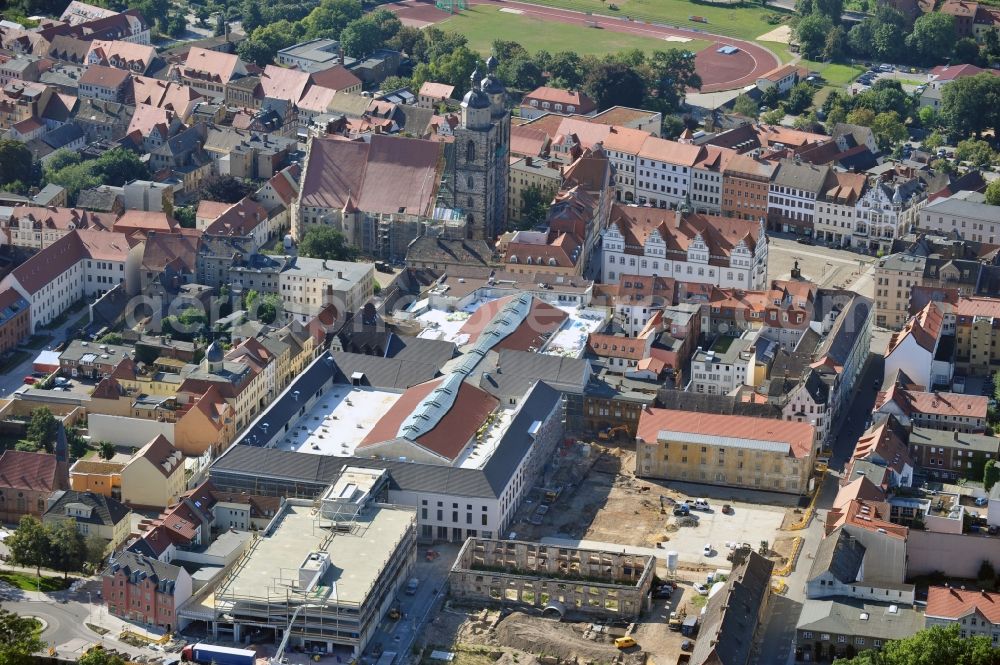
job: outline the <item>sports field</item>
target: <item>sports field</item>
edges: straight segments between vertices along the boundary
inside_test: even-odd
[[[500,7],[489,5],[474,5],[438,24],[442,29],[457,32],[467,37],[470,48],[488,54],[495,39],[517,41],[531,53],[543,49],[553,53],[561,51],[575,51],[580,54],[601,55],[634,48],[638,48],[648,52],[654,50],[685,49],[696,53],[710,45],[711,41],[695,39],[687,42],[673,41],[652,37],[642,37],[609,30],[592,28],[553,21],[541,21],[514,13],[517,5],[507,5],[504,12]]]
[[[644,21],[650,21],[683,28],[696,29],[710,33],[754,41],[761,35],[773,30],[777,25],[766,22],[765,17],[772,15],[790,17],[790,13],[778,9],[755,6],[734,6],[698,4],[684,0],[617,0],[613,2],[601,0],[529,0],[535,4],[612,16],[627,16]],[[690,20],[692,16],[703,18],[708,22]],[[608,8],[613,3],[619,8],[615,11]]]

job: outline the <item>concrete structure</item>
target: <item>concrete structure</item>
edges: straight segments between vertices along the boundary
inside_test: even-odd
[[[125,465],[121,463],[80,459],[70,467],[69,472],[70,489],[79,492],[85,492],[94,493],[119,500],[121,499],[121,473]]]
[[[246,629],[268,628],[280,633],[290,626],[289,645],[308,648],[320,646],[326,651],[356,658],[363,652],[416,562],[416,521],[413,509],[383,504],[388,478],[386,472],[346,467],[338,481],[322,495],[317,512],[312,501],[289,499],[243,560],[209,596],[188,611],[193,616],[209,618],[215,635],[222,628],[231,628],[236,641],[242,640]]]
[[[649,607],[650,592],[656,568],[656,560],[653,556],[564,547],[512,540],[468,538],[460,551],[449,575],[450,595],[462,601],[502,605],[506,607],[521,605],[541,610],[544,615],[560,618],[568,614],[634,620]]]
[[[954,309],[955,323],[955,359],[956,369],[975,376],[991,376],[1000,360],[1000,351],[996,344],[996,338],[1000,329],[1000,300],[992,298],[969,297],[960,299]]]
[[[161,435],[153,439],[137,452],[121,471],[122,493],[122,500],[125,504],[148,507],[162,508],[174,504],[185,488],[185,472],[182,453],[172,446],[166,438]]]
[[[756,81],[756,85],[759,90],[763,92],[776,87],[779,95],[785,94],[801,80],[803,80],[808,74],[808,69],[792,64],[778,66],[778,67],[760,76]]]
[[[640,476],[801,494],[807,492],[815,456],[815,429],[811,424],[740,416],[729,416],[658,409],[645,409],[640,418],[637,436],[636,474]]]
[[[950,197],[935,199],[920,209],[913,221],[919,229],[943,234],[956,233],[964,239],[986,243],[993,245],[1000,244],[1000,222],[996,215],[996,207],[985,203],[984,197],[980,192],[958,192]]]
[[[746,330],[738,337],[719,335],[709,349],[697,349],[691,360],[691,380],[688,389],[701,393],[716,394],[727,394],[753,380],[756,355],[752,349],[758,339],[758,331]]]

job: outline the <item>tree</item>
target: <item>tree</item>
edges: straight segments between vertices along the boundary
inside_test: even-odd
[[[983,480],[984,487],[988,492],[999,479],[1000,481],[1000,466],[997,465],[996,460],[990,459],[985,462]]]
[[[952,62],[955,64],[977,64],[975,65],[985,64],[984,59],[981,54],[979,46],[974,39],[967,37],[959,40],[955,43]]]
[[[352,261],[357,258],[358,250],[348,245],[345,236],[338,230],[325,226],[312,226],[306,232],[299,245],[299,252],[302,256],[331,260]]]
[[[814,10],[829,18],[835,26],[840,24],[843,11],[843,0],[814,0],[815,3]]]
[[[664,115],[661,127],[661,134],[664,138],[671,139],[676,139],[686,128],[685,124],[681,118],[675,115]]]
[[[93,174],[101,180],[102,184],[114,186],[121,186],[130,181],[138,179],[149,179],[149,172],[147,166],[140,160],[140,156],[134,151],[120,147],[115,147],[103,154],[93,162]]]
[[[989,184],[986,189],[985,194],[986,203],[996,206],[1000,206],[1000,179],[996,179]]]
[[[1000,78],[984,72],[972,77],[961,78],[946,86],[942,94],[941,115],[950,132],[958,136],[967,136],[971,131],[978,140],[986,129],[995,129],[1000,126]]]
[[[99,444],[99,455],[102,459],[110,461],[115,455],[117,451],[116,446],[112,443],[108,441],[101,441]]]
[[[461,95],[470,89],[470,77],[480,62],[478,54],[464,46],[460,46],[449,53],[445,54],[429,63],[419,63],[415,69],[413,76],[413,88],[419,88],[424,82],[429,81],[443,82],[456,87],[456,95]]]
[[[91,649],[77,660],[78,665],[126,665],[126,661],[116,654],[110,653],[99,646]]]
[[[547,69],[551,77],[553,82],[557,82],[560,86],[571,89],[577,88],[583,83],[583,74],[581,68],[581,59],[578,53],[563,51],[553,54],[548,64]]]
[[[300,41],[304,30],[304,24],[299,22],[293,22],[283,19],[257,28],[251,35],[237,46],[237,52],[241,59],[253,62],[262,67],[273,62],[278,51]]]
[[[804,82],[800,82],[791,89],[785,104],[785,110],[790,114],[797,115],[805,111],[811,106],[813,97],[815,93],[815,89],[811,84]]]
[[[273,323],[277,318],[278,313],[281,306],[281,301],[277,294],[266,294],[261,299],[257,312],[260,322],[267,324]]]
[[[387,43],[387,47],[401,52],[412,57],[417,49],[417,44],[423,42],[423,34],[421,30],[412,26],[402,26],[392,38]]]
[[[947,143],[947,138],[940,131],[934,130],[924,140],[922,143],[924,149],[931,152],[936,150]]]
[[[957,174],[957,170],[953,163],[949,160],[944,158],[938,158],[931,162],[930,166],[933,171],[946,174],[953,175]]]
[[[244,0],[241,5],[240,14],[243,30],[248,36],[264,23],[260,7],[262,5],[256,0]]]
[[[757,118],[759,110],[756,102],[746,94],[741,94],[735,99],[733,107],[733,112],[740,115],[753,119]]]
[[[237,203],[253,191],[253,187],[245,181],[228,175],[206,178],[201,187],[200,194],[201,199],[226,203]]]
[[[5,539],[5,545],[9,548],[13,562],[18,565],[36,568],[36,574],[40,579],[40,567],[48,562],[48,556],[50,549],[50,540],[48,532],[40,521],[32,515],[25,515],[20,519],[17,529]]]
[[[85,555],[86,561],[93,570],[100,567],[103,562],[105,554],[109,548],[109,543],[95,534],[91,534],[85,540]]]
[[[921,107],[918,113],[918,117],[921,125],[925,128],[931,128],[937,125],[938,121],[938,117],[935,109],[929,106]]]
[[[522,192],[521,213],[521,221],[520,228],[529,229],[544,223],[548,215],[548,210],[553,198],[553,192],[544,189],[538,185],[531,185]]]
[[[957,143],[955,157],[960,162],[966,161],[977,167],[986,167],[992,164],[995,160],[997,156],[988,142],[981,140],[966,139]]]
[[[56,151],[49,156],[44,166],[44,172],[48,178],[48,174],[56,172],[66,167],[80,163],[83,159],[79,152],[63,148]]]
[[[955,26],[955,21],[952,15],[941,12],[931,12],[923,15],[915,20],[912,33],[906,38],[906,46],[917,60],[927,65],[941,64],[952,52],[956,43]]]
[[[977,581],[987,584],[992,587],[996,580],[996,572],[990,561],[984,559],[982,562],[977,575]]]
[[[839,61],[843,59],[847,46],[847,34],[842,26],[836,25],[827,35],[822,54],[822,58],[827,61]]]
[[[227,28],[227,21],[224,11],[219,11],[216,16],[216,22],[215,27],[213,32],[214,36],[221,36],[225,35]]]
[[[778,108],[765,112],[760,118],[761,124],[778,125],[784,120],[785,112],[783,108]]]
[[[889,111],[875,116],[870,126],[877,139],[880,149],[886,150],[903,141],[907,138],[908,134],[905,126],[895,111]]]
[[[79,191],[101,185],[100,177],[95,176],[90,162],[83,162],[66,167],[54,173],[49,174],[46,178],[49,183],[57,184],[67,189],[67,195],[70,205],[74,204]]]
[[[542,70],[529,57],[521,56],[513,60],[508,64],[501,64],[500,69],[501,77],[509,86],[521,90],[533,90],[544,83],[544,76]]]
[[[75,519],[65,519],[57,522],[49,531],[50,548],[49,553],[49,567],[63,572],[66,580],[70,571],[81,571],[87,554],[84,539],[77,529]]]
[[[800,52],[804,57],[814,60],[819,59],[826,44],[827,36],[833,29],[833,24],[829,17],[818,13],[814,13],[799,20],[795,29],[795,33],[800,45]]]
[[[369,16],[351,22],[340,32],[340,41],[346,55],[356,58],[360,58],[370,53],[383,44],[379,27]]]
[[[604,62],[588,72],[583,86],[584,90],[601,110],[617,105],[640,108],[646,96],[646,86],[645,82],[636,70],[624,64],[616,62]]]
[[[27,427],[27,439],[33,442],[40,448],[44,449],[46,453],[51,453],[54,448],[58,434],[59,423],[47,407],[40,407],[32,410],[31,419]]]
[[[653,52],[643,67],[648,73],[647,80],[651,81],[650,98],[647,103],[663,113],[677,112],[680,108],[687,89],[701,89],[702,83],[700,75],[696,72],[694,54],[687,50],[672,49],[666,51],[658,50]]]
[[[899,81],[890,79],[879,79],[872,87],[857,95],[853,99],[853,108],[863,107],[870,109],[876,114],[890,111],[894,111],[902,118],[907,118],[913,105],[913,98],[903,90]]]
[[[174,210],[174,216],[180,224],[182,228],[196,228],[196,209],[192,206],[180,206]]]
[[[867,108],[857,108],[849,113],[847,116],[847,122],[853,124],[861,126],[870,127],[875,120],[876,114],[871,110]]]
[[[28,665],[34,662],[34,654],[44,650],[45,644],[38,638],[37,623],[32,618],[20,616],[13,612],[0,608],[0,665]]]
[[[74,428],[66,429],[67,440],[70,456],[74,458],[81,458],[87,453],[88,449],[87,441],[79,434],[78,430]]]
[[[980,635],[961,638],[959,631],[960,627],[957,622],[946,627],[936,626],[922,630],[909,637],[898,640],[887,641],[880,651],[864,651],[851,659],[836,661],[841,665],[936,665],[946,663],[969,665],[994,665],[1000,658],[1000,649],[993,647],[989,637]]]
[[[166,25],[166,31],[169,36],[176,38],[183,36],[187,29],[187,24],[185,16],[183,12],[177,12],[171,15]]]
[[[331,38],[336,39],[347,24],[360,18],[363,13],[361,2],[357,0],[323,0],[301,21],[306,31],[304,36],[310,39],[323,38]]]

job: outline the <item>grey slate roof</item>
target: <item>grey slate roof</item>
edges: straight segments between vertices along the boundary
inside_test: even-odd
[[[837,597],[832,599],[816,600],[805,600],[796,628],[820,634],[844,635],[886,640],[896,640],[908,637],[924,628],[924,614],[906,606],[898,605],[895,612],[890,612],[890,604],[873,603],[845,597]]]
[[[366,380],[363,385],[369,385],[373,387],[403,390],[417,384],[425,382],[439,375],[439,367],[429,363],[346,352],[331,352],[336,367],[334,379],[336,383],[350,383],[352,375],[356,372],[363,372]]]
[[[825,190],[825,183],[831,172],[829,166],[824,165],[820,166],[807,163],[797,163],[791,160],[782,160],[780,168],[772,183],[776,186],[783,186],[818,194]]]
[[[773,562],[752,551],[745,562],[733,569],[723,588],[709,599],[703,616],[700,637],[695,644],[690,661],[692,665],[747,665],[751,655],[761,607],[767,601]]]
[[[69,122],[56,128],[44,135],[41,139],[44,143],[54,149],[58,149],[84,137],[84,133],[76,123]]]
[[[458,264],[480,266],[490,266],[493,253],[488,243],[481,240],[459,239],[452,239],[429,236],[423,236],[413,240],[407,248],[406,261],[417,263],[421,262],[430,263]]]
[[[836,308],[841,307],[844,300],[849,297],[850,301],[841,311],[835,324],[817,350],[817,357],[828,355],[841,365],[845,365],[873,309],[873,301],[866,297],[846,292],[827,292],[820,290],[817,295],[817,301],[815,309],[817,317],[827,314],[830,307]]]
[[[497,352],[490,352],[476,370],[482,370],[477,386],[497,397],[518,396],[525,394],[535,381],[543,380],[550,386],[565,393],[582,394],[591,374],[590,362],[586,360],[539,354],[516,350],[502,349]]]
[[[119,569],[124,568],[127,575],[136,582],[146,578],[153,578],[156,582],[160,592],[172,595],[177,580],[182,569],[178,566],[162,562],[152,557],[144,556],[127,550],[116,555],[105,571],[104,575],[114,575]]]
[[[861,568],[865,553],[865,547],[842,528],[830,534],[819,543],[809,575],[807,580],[812,580],[829,571],[835,579],[844,584],[849,584],[858,580],[860,576]]]
[[[91,514],[90,518],[80,517],[72,518],[77,522],[96,525],[111,526],[117,524],[127,517],[130,511],[125,505],[114,499],[90,492],[81,492],[73,490],[61,490],[53,493],[49,500],[54,500],[50,507],[45,511],[45,516],[53,516],[64,517],[67,504],[74,503],[82,504],[91,508]]]
[[[990,436],[983,434],[974,434],[932,429],[921,427],[913,427],[909,437],[909,445],[938,446],[954,449],[990,453],[995,458],[1000,448],[1000,438]]]

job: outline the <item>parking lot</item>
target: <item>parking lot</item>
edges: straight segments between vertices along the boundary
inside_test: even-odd
[[[730,514],[722,514],[722,503],[710,502],[709,511],[695,510],[690,514],[698,518],[698,526],[682,526],[668,532],[669,538],[661,547],[678,552],[681,562],[723,568],[731,567],[726,559],[729,549],[727,543],[748,543],[756,550],[761,540],[773,541],[786,513],[786,507],[734,502],[729,504],[734,511]],[[711,553],[706,557],[703,551],[706,544],[712,545]],[[672,518],[671,523],[676,524],[677,518]]]

